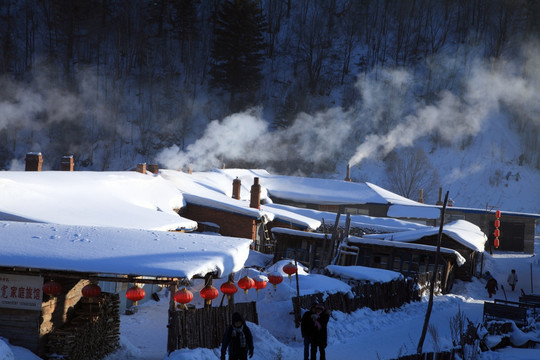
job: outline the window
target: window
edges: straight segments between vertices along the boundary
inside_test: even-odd
[[[388,265],[388,255],[382,254],[374,254],[373,257],[373,267],[384,269],[386,269]]]

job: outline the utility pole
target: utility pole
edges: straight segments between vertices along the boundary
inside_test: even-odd
[[[430,286],[430,295],[424,323],[421,336],[419,342],[417,349],[417,354],[421,354],[424,340],[427,332],[430,317],[433,304],[433,296],[436,279],[440,249],[441,242],[446,208],[447,205],[449,192],[447,191],[445,197],[441,214],[440,226],[437,241],[437,245],[436,254],[435,258],[434,271],[432,275]]]

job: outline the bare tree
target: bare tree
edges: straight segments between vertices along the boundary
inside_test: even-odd
[[[427,194],[434,193],[438,186],[439,181],[437,171],[431,165],[424,151],[420,148],[408,148],[395,150],[388,155],[385,160],[388,179],[388,188],[393,191],[401,195],[414,200],[421,189]]]

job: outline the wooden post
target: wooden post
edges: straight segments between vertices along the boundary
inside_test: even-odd
[[[214,284],[213,283],[213,277],[211,273],[207,273],[204,278],[205,286]],[[205,301],[204,309],[205,308],[207,309],[212,307],[211,303],[209,304]]]
[[[431,281],[430,286],[430,294],[428,306],[423,327],[422,332],[417,349],[417,353],[421,355],[424,340],[427,332],[430,317],[433,304],[433,300],[434,286],[437,278],[438,260],[440,252],[440,246],[442,238],[443,227],[446,208],[448,200],[448,196],[449,192],[447,191],[444,201],[443,206],[441,213],[441,218],[438,236],[437,243],[437,248],[435,258],[434,270]]]
[[[176,350],[176,346],[178,337],[179,336],[178,331],[178,326],[173,326],[173,321],[177,321],[177,316],[174,315],[176,310],[175,306],[174,295],[178,287],[177,282],[169,286],[170,295],[169,304],[169,311],[167,329],[168,327],[167,350],[168,354]]]

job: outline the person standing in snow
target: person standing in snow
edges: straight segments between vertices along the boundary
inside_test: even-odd
[[[507,281],[510,286],[511,286],[511,290],[513,291],[515,290],[515,286],[518,281],[518,278],[515,269],[512,269],[510,274],[508,276]]]
[[[254,347],[252,334],[245,322],[241,314],[235,311],[232,316],[232,323],[225,332],[222,343],[221,352],[221,360],[225,360],[226,353],[228,348],[229,354],[229,360],[247,360],[249,354],[250,359],[253,355]]]
[[[327,326],[329,319],[329,313],[321,303],[314,303],[309,311],[304,314],[301,320],[301,332],[304,339],[304,360],[308,360],[310,359],[309,355],[311,354],[311,360],[316,360],[317,349],[319,349],[320,355],[320,360],[326,360],[325,349],[327,345]]]
[[[489,276],[491,277],[488,279],[485,287],[487,290],[490,298],[494,295],[496,294],[496,290],[498,290],[498,284],[496,280],[493,276]]]

